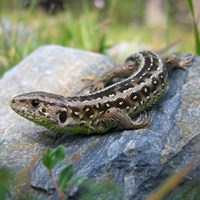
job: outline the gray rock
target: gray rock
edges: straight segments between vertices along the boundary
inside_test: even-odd
[[[49,137],[49,131],[24,119],[13,112],[9,105],[10,100],[16,95],[21,93],[33,91],[37,90],[51,92],[63,95],[72,95],[78,92],[83,86],[83,82],[80,78],[93,77],[100,72],[103,72],[115,65],[106,57],[95,53],[94,53],[51,45],[52,46],[44,46],[35,51],[3,76],[0,81],[0,131],[0,165],[4,164],[15,169],[17,174],[21,173],[16,190],[19,195],[27,191],[34,193],[28,183],[28,170],[33,167],[36,161],[39,159],[46,148],[55,146],[55,139]],[[41,199],[43,199],[44,193],[41,193]],[[37,196],[39,198],[38,193]]]
[[[8,102],[16,94],[37,90],[41,90],[66,95],[74,94],[81,89],[76,86],[82,87],[81,78],[99,73],[113,66],[112,62],[105,56],[78,50],[69,49],[55,46],[42,47],[32,54],[11,70],[0,80],[1,94],[0,124],[0,130],[2,141],[0,155],[0,161],[10,166],[22,170],[22,174],[26,176],[29,171],[29,180],[27,177],[20,181],[21,187],[19,193],[25,190],[37,196],[37,199],[44,199],[49,194],[52,200],[56,198],[53,188],[46,171],[41,162],[40,157],[46,147],[54,147],[60,144],[65,146],[66,157],[64,163],[74,162],[75,171],[76,175],[81,173],[94,178],[100,179],[108,178],[123,185],[125,189],[124,199],[142,199],[161,183],[164,177],[168,176],[178,168],[192,161],[194,162],[194,167],[188,178],[196,181],[200,181],[199,170],[198,153],[200,146],[200,133],[199,129],[200,117],[200,95],[199,80],[200,70],[198,66],[200,62],[200,57],[196,57],[191,67],[187,70],[175,69],[170,74],[169,87],[166,93],[156,106],[150,112],[152,119],[151,125],[147,128],[138,130],[114,132],[100,135],[86,136],[66,136],[56,141],[52,139],[48,136],[49,131],[34,124],[16,115],[9,107]],[[58,174],[60,170],[65,166],[60,166],[54,170],[54,175]],[[36,189],[31,189],[28,183]],[[46,191],[46,193],[40,191]]]
[[[111,47],[105,50],[107,56],[108,55],[109,57],[114,58],[115,61],[119,61],[125,60],[130,53],[131,52],[141,51],[145,49],[146,50],[152,50],[152,48],[148,45],[144,43],[142,45],[141,41],[138,41],[134,39],[133,41],[122,41]],[[157,50],[156,48],[155,50]]]

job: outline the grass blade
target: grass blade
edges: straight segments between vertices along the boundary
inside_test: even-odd
[[[198,27],[196,22],[195,17],[193,2],[192,0],[188,0],[188,3],[189,7],[193,20],[194,30],[195,44],[195,48],[196,54],[200,55],[200,40]]]

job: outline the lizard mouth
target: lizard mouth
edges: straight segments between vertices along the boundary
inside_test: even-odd
[[[16,100],[14,99],[13,98],[10,102],[10,106],[14,112],[15,112],[21,116],[28,119],[32,121],[37,120],[41,119],[39,118],[41,117],[36,115],[36,114],[29,111],[28,110],[26,107],[20,106],[18,105]]]

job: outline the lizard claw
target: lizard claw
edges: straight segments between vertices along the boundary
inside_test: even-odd
[[[139,117],[135,122],[135,123],[140,124],[142,126],[147,126],[148,125],[150,121],[150,117],[148,113],[145,111],[144,110],[142,114],[141,112]]]
[[[179,65],[184,68],[185,67],[186,67],[192,64],[192,61],[194,57],[194,55],[187,55],[187,57],[183,58],[180,59]]]

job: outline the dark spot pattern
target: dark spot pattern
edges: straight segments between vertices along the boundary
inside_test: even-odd
[[[165,74],[161,72],[159,75],[159,77],[162,81],[166,75]]]
[[[148,69],[149,67],[151,72],[152,71],[156,71],[158,68],[160,64],[159,61],[159,57],[158,57],[154,54],[152,52],[148,52],[148,54],[147,52],[145,56],[145,54],[143,55],[145,59],[145,65],[143,69],[144,70],[145,70],[149,71]]]
[[[151,70],[155,70],[155,72],[158,68],[160,64],[159,62],[159,58],[158,58],[154,56],[153,61],[153,63],[151,67]]]
[[[144,51],[143,55],[145,59],[145,63],[144,63],[147,68],[151,66],[151,58],[149,58],[153,56],[151,54],[149,57],[149,53],[145,52]]]
[[[122,98],[118,98],[116,101],[116,106],[119,108],[124,109],[128,106],[130,106],[128,102],[124,99]]]
[[[139,54],[130,56],[126,61],[134,64],[130,67],[141,67],[137,73],[138,74],[130,74],[130,77],[126,79],[116,83],[97,92],[87,95],[83,96],[67,97],[67,100],[72,102],[80,101],[80,105],[78,110],[72,109],[72,117],[81,117],[77,114],[81,112],[81,115],[85,120],[90,119],[96,114],[102,114],[108,111],[112,107],[116,107],[122,109],[131,110],[128,112],[133,112],[134,114],[141,111],[141,107],[150,107],[156,102],[158,98],[158,94],[164,91],[166,80],[167,72],[163,67],[158,56],[152,52],[146,51]],[[86,101],[94,100],[97,99],[93,105],[91,101],[88,106]],[[109,100],[105,102],[104,97],[109,97]],[[144,61],[144,66],[141,66],[141,61]],[[119,95],[123,97],[118,97],[118,93],[124,93]],[[130,88],[134,91],[131,94]],[[125,93],[128,89],[130,92]]]
[[[72,117],[77,118],[79,118],[80,109],[77,107],[71,107],[72,113]]]
[[[83,108],[84,116],[87,116],[85,117],[90,118],[90,116],[94,115],[94,109],[90,106],[84,106]]]
[[[108,101],[104,103],[99,103],[99,110],[100,112],[104,112],[108,109],[113,106],[113,102],[112,101]],[[108,105],[109,105],[109,106],[108,107]]]
[[[159,79],[158,79],[155,77],[152,78],[152,83],[154,86],[158,86],[159,84]]]
[[[143,85],[143,89],[142,87],[141,92],[144,97],[149,96],[151,92],[149,87],[145,85],[144,87]]]
[[[59,115],[59,119],[61,123],[64,123],[67,119],[67,111],[61,111]]]
[[[46,108],[43,107],[42,110],[43,114],[44,113],[46,112]]]
[[[131,93],[130,98],[132,102],[140,102],[142,100],[140,95],[136,92],[132,92],[134,93]]]
[[[143,79],[150,79],[152,77],[152,73],[148,72],[150,73],[145,73],[145,76],[144,74]]]
[[[125,90],[129,90],[127,89],[132,88],[135,86],[131,84],[130,85],[130,80],[126,80],[120,83],[119,84],[120,87],[118,89],[119,92],[123,92]]]

